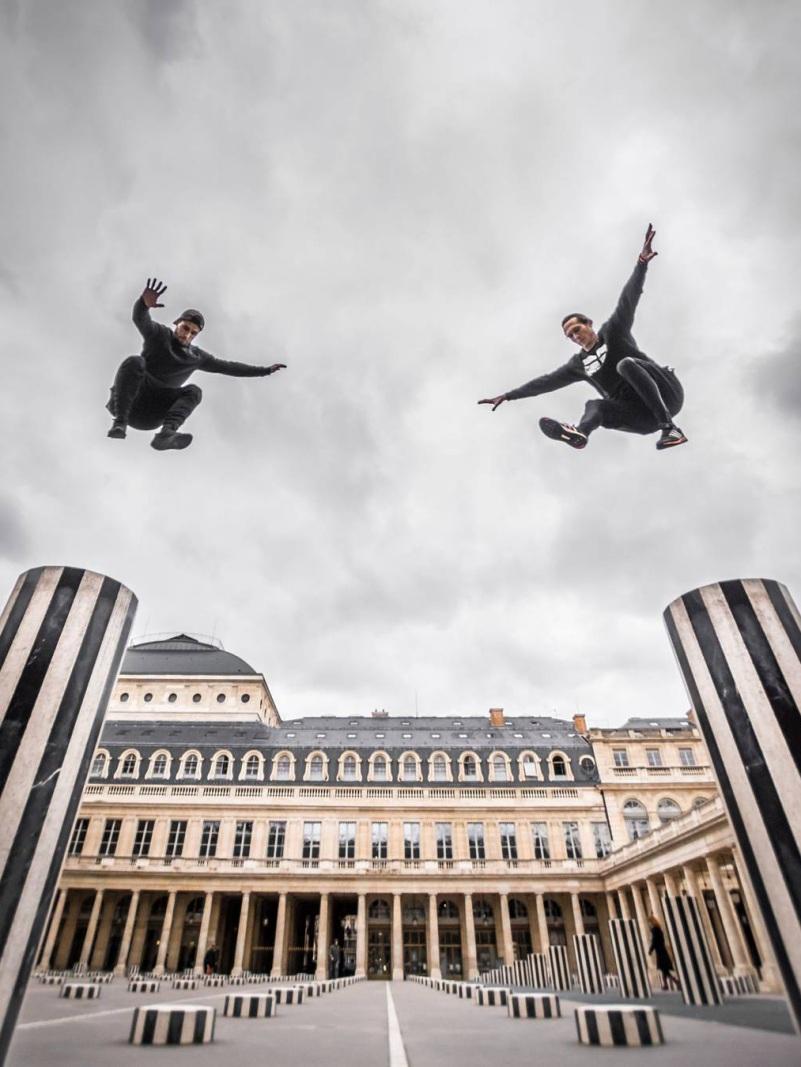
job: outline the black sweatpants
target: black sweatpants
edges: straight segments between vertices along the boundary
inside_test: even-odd
[[[134,429],[149,430],[164,426],[175,430],[185,421],[202,400],[202,389],[192,384],[176,388],[160,385],[147,376],[144,359],[140,356],[131,356],[124,360],[117,372],[107,408],[115,418],[121,418]]]
[[[628,357],[619,364],[623,384],[613,397],[588,401],[577,429],[588,435],[599,427],[645,435],[653,433],[670,422],[681,409],[684,399],[683,389],[674,371],[670,368]]]

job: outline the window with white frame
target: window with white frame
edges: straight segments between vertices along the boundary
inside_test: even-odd
[[[133,846],[132,853],[133,857],[147,857],[150,853],[155,820],[151,819],[138,820]]]
[[[572,821],[565,821],[563,824],[566,858],[575,860],[582,858],[582,849],[579,831],[579,826],[578,822]]]
[[[538,860],[550,860],[550,850],[548,828],[547,822],[533,822],[531,825],[533,850],[534,858]]]
[[[284,852],[286,832],[286,821],[282,820],[272,820],[269,822],[266,855],[266,859],[277,860],[283,858]]]
[[[517,860],[518,856],[516,834],[516,825],[512,822],[501,822],[499,826],[502,859],[509,861]]]
[[[485,838],[484,822],[471,822],[467,824],[467,831],[469,854],[470,859],[476,861],[482,861],[486,859]]]
[[[660,748],[646,748],[646,758],[648,767],[654,768],[663,767],[661,752]]]
[[[437,822],[435,825],[435,834],[437,854],[437,859],[441,861],[449,861],[453,859],[452,824],[448,822]]]
[[[662,798],[658,801],[657,808],[657,816],[663,824],[670,821],[681,815],[681,809],[678,803],[674,800],[670,798]]]
[[[421,856],[420,849],[420,822],[404,822],[403,826],[404,840],[404,860],[419,860]]]
[[[248,756],[245,762],[244,775],[245,779],[259,779],[261,776],[261,760],[258,754],[254,753]]]
[[[198,755],[194,753],[188,753],[183,757],[180,777],[185,778],[198,778],[200,775],[200,764]]]
[[[478,781],[478,761],[476,757],[473,753],[465,753],[462,757],[462,778],[466,781]]]
[[[678,749],[680,766],[691,767],[696,766],[695,753],[693,748],[687,747],[682,747]]]
[[[151,777],[158,778],[168,777],[168,755],[162,752],[154,755],[151,767]]]
[[[211,858],[216,857],[219,838],[220,823],[219,820],[205,820],[202,825],[200,848],[199,854],[201,858]]]
[[[340,758],[340,780],[348,782],[354,782],[360,780],[359,763],[357,756],[353,753],[345,753]]]
[[[630,840],[636,840],[649,832],[649,821],[645,806],[639,801],[635,799],[629,799],[623,803],[623,814],[627,832]]]
[[[182,856],[186,837],[187,825],[187,820],[171,820],[169,828],[167,842],[166,854],[168,858],[176,858]]]
[[[234,859],[244,859],[250,856],[253,829],[253,822],[249,820],[236,821],[235,830],[233,856]]]
[[[565,758],[562,754],[556,753],[551,756],[551,778],[563,778],[567,777],[567,766]]]
[[[99,852],[100,856],[105,857],[110,857],[116,854],[119,838],[122,819],[106,819],[103,830]]]
[[[137,773],[139,758],[138,753],[130,752],[123,755],[121,758],[119,774],[120,777],[135,777]]]
[[[89,818],[80,818],[75,821],[72,832],[68,848],[68,854],[71,856],[77,856],[82,853],[88,828],[89,822]]]
[[[325,759],[323,753],[317,752],[312,754],[308,757],[307,764],[307,780],[312,781],[323,781],[325,778]]]
[[[430,763],[430,768],[431,780],[438,782],[449,781],[448,766],[448,761],[444,754],[439,753],[432,755]]]
[[[372,858],[375,860],[386,860],[388,857],[388,824],[385,822],[373,822],[371,838],[372,844]]]
[[[630,766],[629,762],[628,751],[624,748],[614,748],[612,751],[614,766],[622,768]]]
[[[351,861],[355,859],[356,842],[356,825],[355,821],[339,822],[339,846],[338,855],[340,860],[347,861]]]
[[[607,822],[591,822],[595,852],[597,858],[605,858],[611,852],[611,838]]]
[[[100,752],[95,755],[92,764],[90,772],[90,776],[95,777],[105,777],[107,773],[108,757],[106,753]]]
[[[303,823],[303,847],[302,858],[305,860],[318,860],[320,855],[320,846],[321,824],[319,821],[308,821]]]
[[[212,777],[217,778],[227,778],[231,777],[231,771],[232,761],[230,756],[226,753],[218,753],[214,760],[212,770]]]
[[[532,780],[541,779],[542,775],[540,769],[539,760],[535,753],[531,752],[525,752],[519,757],[520,771],[520,777],[525,780]]]
[[[402,759],[402,779],[407,782],[417,781],[419,778],[419,765],[418,758],[412,754],[405,754]]]
[[[273,759],[273,770],[272,777],[274,780],[285,781],[291,780],[293,776],[293,762],[291,754],[287,752],[282,752],[277,754]]]
[[[495,753],[491,758],[492,779],[497,782],[507,782],[510,778],[508,767],[507,757],[501,753]]]
[[[371,771],[373,780],[379,782],[384,782],[389,780],[388,763],[387,757],[382,753],[377,753],[372,758],[372,766]]]

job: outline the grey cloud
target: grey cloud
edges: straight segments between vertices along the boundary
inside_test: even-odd
[[[801,318],[797,318],[791,325],[785,343],[776,349],[764,353],[752,367],[751,384],[756,393],[771,402],[781,414],[796,420],[801,419],[801,343],[798,339],[798,332],[801,327]]]

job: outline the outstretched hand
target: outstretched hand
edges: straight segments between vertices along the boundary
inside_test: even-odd
[[[286,365],[282,363],[276,363],[266,368],[266,372],[268,375],[276,372],[281,369],[286,369]]]
[[[492,405],[492,411],[496,411],[494,410],[507,399],[505,394],[493,398],[483,399],[478,401],[478,405],[484,404],[488,404]]]
[[[639,256],[639,260],[646,263],[655,257],[658,253],[652,249],[651,245],[655,235],[655,230],[649,222],[642,250]]]
[[[167,289],[167,286],[154,278],[152,279],[148,278],[146,286],[141,294],[141,298],[147,308],[159,308],[165,306],[158,302],[160,298]]]

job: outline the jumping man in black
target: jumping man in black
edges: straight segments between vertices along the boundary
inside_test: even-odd
[[[204,316],[196,309],[188,309],[174,322],[174,330],[151,319],[150,309],[165,306],[158,302],[167,287],[155,279],[148,279],[146,286],[133,308],[133,321],[144,338],[141,355],[127,357],[118,369],[107,407],[114,419],[107,437],[124,440],[128,426],[143,430],[161,428],[150,443],[156,450],[185,449],[192,441],[192,434],[176,432],[201,401],[202,393],[198,386],[184,384],[195,370],[241,377],[267,376],[287,365],[279,363],[264,367],[218,359],[191,343],[204,327]]]
[[[596,334],[591,318],[579,313],[570,313],[562,321],[563,334],[581,349],[562,366],[502,395],[478,401],[491,406],[493,411],[504,401],[539,395],[581,381],[588,381],[602,397],[588,401],[578,426],[543,417],[539,422],[542,432],[551,439],[563,441],[578,450],[586,447],[590,434],[600,426],[644,435],[662,431],[655,447],[661,450],[685,443],[688,439],[672,421],[683,405],[683,389],[673,369],[659,365],[639,349],[631,333],[635,313],[649,263],[657,254],[652,248],[655,230],[649,225],[638,261],[612,315]]]

